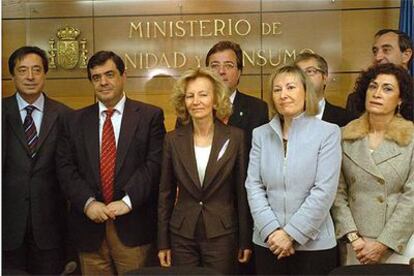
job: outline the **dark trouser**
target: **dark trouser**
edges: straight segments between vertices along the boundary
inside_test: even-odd
[[[231,234],[214,238],[207,239],[204,225],[201,219],[197,225],[194,239],[188,239],[171,233],[172,262],[174,266],[198,266],[210,268],[218,272],[226,274],[232,274],[236,272],[237,252],[237,241],[236,234]]]
[[[327,250],[307,251],[296,251],[294,255],[277,260],[277,256],[273,255],[269,249],[261,246],[255,245],[254,248],[256,255],[256,272],[260,275],[284,275],[288,274],[291,275],[303,274],[326,275],[336,267],[337,263],[337,254],[336,247]]]
[[[19,248],[10,251],[2,250],[2,261],[3,273],[11,272],[19,273],[26,272],[32,274],[61,274],[63,270],[64,254],[63,246],[59,248],[45,250],[39,248],[34,240],[30,221],[29,219],[28,225],[23,243]]]

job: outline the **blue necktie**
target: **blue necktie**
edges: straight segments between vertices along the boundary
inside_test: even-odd
[[[36,148],[38,140],[38,137],[35,124],[31,114],[36,109],[33,105],[28,105],[25,109],[27,113],[23,124],[24,129],[27,140],[28,145],[30,152],[30,154],[32,158],[35,156],[36,152]]]

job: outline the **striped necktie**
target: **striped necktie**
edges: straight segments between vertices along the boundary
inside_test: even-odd
[[[27,141],[28,147],[30,152],[30,156],[33,158],[36,154],[36,148],[38,140],[37,130],[32,117],[32,113],[36,108],[31,105],[27,105],[29,106],[25,107],[26,112],[26,116],[24,120],[23,125]]]
[[[116,150],[116,144],[114,131],[112,123],[111,118],[115,110],[105,110],[106,118],[104,122],[102,134],[101,154],[100,163],[100,174],[101,178],[102,190],[104,201],[107,204],[111,202],[113,198],[113,190],[115,170]]]

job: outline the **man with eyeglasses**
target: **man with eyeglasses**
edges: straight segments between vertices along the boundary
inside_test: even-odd
[[[412,67],[413,53],[413,42],[407,34],[398,30],[388,29],[381,29],[375,34],[372,49],[372,65],[391,63],[401,66],[407,70]],[[361,115],[358,110],[364,110],[364,108],[358,107],[358,101],[356,92],[349,94],[347,100],[346,109],[351,113],[357,116]]]
[[[2,267],[5,274],[11,273],[48,274],[61,274],[63,267],[65,250],[64,243],[66,231],[66,202],[60,188],[56,173],[55,156],[60,117],[69,111],[68,107],[48,97],[43,91],[48,70],[48,59],[45,52],[41,48],[30,46],[24,46],[14,51],[8,61],[9,70],[16,90],[15,94],[2,100],[3,115],[2,120],[2,236]]]
[[[228,124],[243,129],[245,132],[245,137],[247,149],[250,149],[251,145],[251,137],[253,129],[266,123],[269,121],[268,114],[268,107],[265,102],[255,97],[243,93],[238,90],[238,86],[243,68],[243,54],[239,44],[229,41],[220,41],[211,48],[207,54],[205,64],[219,75],[229,89],[229,94],[230,100],[233,106],[233,112],[229,119]]]
[[[343,108],[336,106],[328,102],[325,98],[325,90],[327,85],[328,75],[328,65],[325,59],[321,56],[317,54],[305,52],[297,56],[295,60],[295,64],[307,75],[314,86],[319,102],[319,113],[315,116],[325,121],[336,124],[341,127],[347,124],[352,118]]]

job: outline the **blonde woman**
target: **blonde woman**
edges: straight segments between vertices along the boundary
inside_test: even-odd
[[[340,131],[338,126],[320,120],[314,116],[318,113],[318,102],[312,85],[299,67],[287,65],[277,70],[271,77],[271,103],[276,114],[270,122],[254,130],[246,183],[249,204],[254,221],[254,232],[253,239],[256,258],[256,269],[258,274],[312,274],[316,275],[327,274],[337,265],[336,243],[333,224],[329,211],[334,199],[338,183],[341,159]]]
[[[225,274],[234,273],[237,261],[247,263],[251,254],[251,222],[244,185],[246,170],[246,156],[243,131],[222,123],[232,114],[226,86],[215,74],[205,69],[186,71],[175,85],[172,101],[179,119],[185,125],[167,134],[164,144],[163,153],[162,171],[159,194],[158,221],[158,238],[159,258],[161,266],[198,266],[207,267]],[[177,196],[177,186],[179,191]]]

